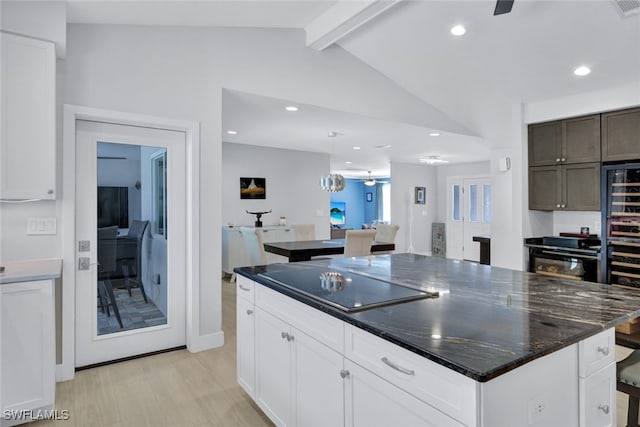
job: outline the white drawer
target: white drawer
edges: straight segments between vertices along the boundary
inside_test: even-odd
[[[382,339],[349,324],[345,324],[345,357],[349,359],[446,414],[466,425],[475,425],[477,412],[476,389],[476,384],[474,380]]]
[[[269,288],[256,283],[255,290],[255,301],[256,305],[271,314],[277,317],[329,347],[338,352],[343,354],[344,338],[344,326],[342,321],[338,319],[281,294]]]
[[[253,304],[254,302],[254,291],[255,285],[253,281],[241,275],[237,275],[236,283],[237,287],[237,298],[241,298],[246,300]]]
[[[616,363],[611,363],[587,378],[580,378],[580,427],[615,427],[616,425]]]
[[[585,378],[614,361],[615,351],[615,335],[613,327],[598,334],[579,342],[579,373],[581,378]]]

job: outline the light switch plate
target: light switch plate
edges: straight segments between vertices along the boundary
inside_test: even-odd
[[[82,240],[78,242],[78,251],[81,252],[89,252],[90,250],[90,241],[88,240]]]
[[[27,218],[27,235],[53,235],[57,234],[57,222],[56,218]]]

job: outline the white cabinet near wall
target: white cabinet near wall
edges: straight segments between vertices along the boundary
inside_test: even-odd
[[[0,423],[2,427],[23,423],[46,416],[46,412],[53,409],[55,393],[55,341],[53,294],[53,280],[40,280],[36,281],[0,284],[0,329],[1,347],[0,358],[1,381],[0,397],[2,416]]]
[[[55,47],[53,43],[0,32],[1,44],[1,96],[0,165],[0,199],[55,199],[56,194],[55,180],[56,176],[55,87],[56,78]]]
[[[255,311],[253,295],[254,286],[252,281],[243,277],[238,277],[237,290],[236,326],[237,340],[237,368],[238,382],[253,399],[255,396]]]

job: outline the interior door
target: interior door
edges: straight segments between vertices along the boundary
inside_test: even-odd
[[[76,255],[77,259],[76,282],[76,367],[84,366],[184,345],[186,341],[185,201],[185,136],[183,132],[80,120],[76,124]]]
[[[479,243],[473,241],[473,236],[489,235],[490,231],[491,211],[491,185],[488,177],[469,178],[457,177],[449,177],[447,181],[447,213],[446,254],[447,258],[468,260],[478,262],[480,257],[480,250]]]

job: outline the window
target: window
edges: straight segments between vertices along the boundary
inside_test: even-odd
[[[167,154],[166,149],[162,149],[151,156],[152,197],[152,215],[153,233],[167,237],[167,174]]]
[[[452,204],[453,202],[452,211],[452,220],[455,221],[459,221],[461,220],[460,209],[460,186],[458,185],[453,185],[452,192],[453,190]]]
[[[469,220],[472,222],[479,222],[480,220],[478,213],[478,185],[472,183],[469,187],[469,205],[470,209],[469,216]]]
[[[483,184],[483,214],[484,222],[491,222],[491,184]]]
[[[391,210],[390,191],[390,187],[391,187],[390,183],[381,183],[382,199],[382,220],[390,223],[391,219]]]

